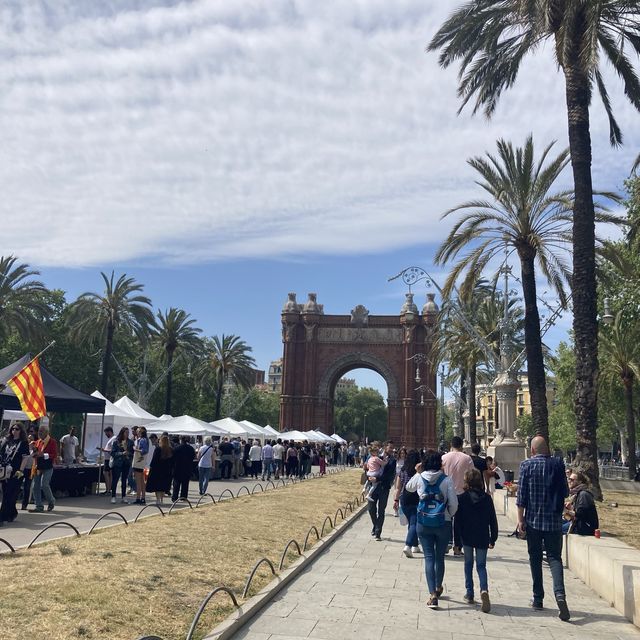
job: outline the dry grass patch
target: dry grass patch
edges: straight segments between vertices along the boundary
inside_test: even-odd
[[[617,537],[633,547],[640,549],[640,494],[628,492],[616,492],[604,491],[604,503],[596,503],[600,521],[600,530]],[[608,505],[613,502],[619,505],[615,508]]]
[[[4,588],[0,626],[2,640],[21,640],[26,637],[51,640],[87,639],[132,640],[147,634],[157,634],[166,640],[183,639],[199,604],[213,587],[224,584],[240,595],[251,568],[264,555],[276,565],[286,543],[293,537],[301,543],[312,524],[320,528],[327,514],[331,516],[360,492],[359,472],[347,472],[193,510],[183,509],[164,518],[156,517],[133,524],[100,531],[89,536],[48,543],[17,554],[0,556],[0,565]],[[220,593],[209,605],[199,624],[199,638],[231,612],[227,597]],[[250,594],[254,593],[272,579],[269,567],[263,566],[254,580]]]

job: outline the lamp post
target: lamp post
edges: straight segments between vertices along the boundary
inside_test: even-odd
[[[364,413],[363,416],[363,440],[365,445],[367,444],[366,431],[366,425],[367,413]]]
[[[446,446],[445,439],[445,409],[444,398],[445,376],[445,370],[444,365],[442,365],[440,375],[441,379],[440,400],[441,413],[440,420],[440,450],[444,451]]]

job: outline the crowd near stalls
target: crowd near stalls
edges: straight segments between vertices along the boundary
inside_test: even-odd
[[[0,436],[0,468],[12,470],[1,482],[3,497],[0,521],[4,524],[16,520],[18,509],[38,512],[56,509],[56,497],[101,492],[105,497],[105,505],[118,502],[144,504],[150,496],[159,504],[188,497],[189,481],[197,480],[200,494],[206,494],[210,480],[251,477],[266,480],[284,477],[307,477],[316,464],[324,474],[327,464],[355,464],[361,450],[352,443],[314,431],[291,431],[280,433],[269,426],[263,427],[246,420],[239,422],[229,418],[209,423],[190,416],[153,416],[126,396],[112,404],[97,391],[86,397],[104,412],[89,411],[59,439],[52,438],[45,420],[30,424],[20,412],[11,413]]]

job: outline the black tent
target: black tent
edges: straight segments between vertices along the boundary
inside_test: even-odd
[[[104,414],[106,404],[104,400],[84,393],[74,388],[57,378],[40,363],[40,368],[43,381],[47,411],[58,412],[83,413],[93,413]],[[21,358],[10,365],[0,370],[0,385],[3,385],[29,363],[31,359],[30,353]],[[7,410],[21,410],[20,402],[10,387],[6,386],[0,393],[0,411]]]

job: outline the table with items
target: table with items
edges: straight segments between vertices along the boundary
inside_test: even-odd
[[[91,494],[94,487],[98,483],[98,479],[105,477],[99,464],[85,464],[77,463],[66,465],[54,465],[54,469],[51,481],[51,488],[55,495],[66,494],[70,496],[80,496]]]

